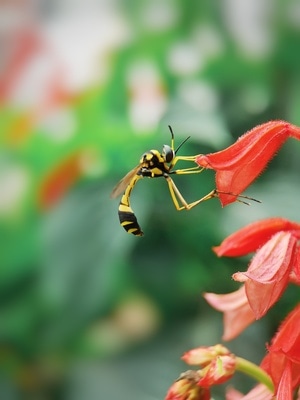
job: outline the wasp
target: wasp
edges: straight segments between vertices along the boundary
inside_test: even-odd
[[[176,209],[180,211],[184,209],[189,210],[201,203],[212,198],[217,197],[220,192],[215,189],[200,199],[190,203],[186,201],[172,179],[170,175],[177,174],[175,175],[196,174],[200,173],[206,168],[198,166],[182,169],[173,169],[178,161],[187,161],[195,163],[197,156],[178,156],[177,152],[190,137],[188,137],[174,150],[174,134],[171,126],[168,126],[171,134],[171,146],[164,145],[161,153],[157,150],[151,150],[146,152],[141,156],[139,164],[124,176],[114,188],[111,194],[112,199],[123,193],[119,205],[118,212],[120,223],[128,233],[138,236],[142,236],[144,234],[130,205],[130,195],[137,182],[144,177],[153,178],[157,178],[162,177],[166,179],[170,193],[172,199]],[[252,200],[256,200],[246,196],[238,196]],[[241,200],[236,199],[242,203],[249,204]],[[228,194],[236,195],[232,193],[225,193]]]

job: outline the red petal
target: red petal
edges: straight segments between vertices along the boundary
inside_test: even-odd
[[[277,394],[276,399],[279,400],[292,400],[293,398],[292,381],[292,377],[291,364],[292,363],[288,362],[284,369],[277,389],[276,394]]]
[[[290,278],[290,282],[295,284],[296,285],[300,286],[300,247],[298,246],[297,245],[296,254],[293,270],[291,271]]]
[[[291,385],[293,390],[300,385],[300,364],[293,363],[290,359],[288,359],[280,350],[277,352],[270,351],[264,358],[261,363],[261,368],[263,368],[271,377],[277,392],[277,391],[282,379],[282,376],[286,370],[287,374],[284,379],[289,379],[289,383],[286,382],[285,384]]]
[[[300,140],[300,128],[283,121],[270,121],[270,122],[257,126],[242,136],[232,145],[224,150],[206,155],[201,155],[197,157],[196,161],[199,166],[216,170],[216,187],[218,191],[240,194],[252,183],[263,170],[288,137],[293,137]],[[235,201],[236,197],[224,194],[220,194],[220,200],[223,206]]]
[[[278,231],[291,231],[295,237],[300,238],[300,224],[298,224],[282,218],[269,218],[252,223],[237,231],[226,238],[220,245],[213,248],[213,249],[219,257],[224,255],[233,257],[238,256],[242,256],[256,250],[266,242]]]
[[[258,250],[251,263],[245,275],[250,279],[263,284],[271,283],[275,280],[278,282],[289,274],[289,270],[292,268],[294,259],[297,240],[292,236],[290,232],[278,232]]]
[[[282,323],[280,327],[269,348],[269,352],[280,352],[284,354],[296,363],[300,363],[300,303],[296,307],[287,317]]]
[[[246,292],[249,303],[257,319],[261,318],[268,310],[280,297],[287,286],[291,269],[293,265],[295,256],[296,240],[289,232],[278,232],[257,252],[251,262],[247,272],[243,273],[237,273],[233,275],[233,279],[245,283]]]

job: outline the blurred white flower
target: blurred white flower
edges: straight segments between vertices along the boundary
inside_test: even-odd
[[[204,64],[203,54],[200,48],[192,41],[181,41],[173,44],[169,50],[167,57],[167,61],[169,68],[174,74],[179,75],[190,75],[195,73],[201,70]]]
[[[167,105],[167,99],[162,79],[156,66],[151,61],[140,60],[132,64],[128,70],[127,77],[127,84],[129,92],[129,115],[132,123],[136,131],[144,132],[155,129],[166,109]]]
[[[240,50],[243,54],[249,58],[264,58],[268,57],[272,49],[274,37],[271,27],[271,21],[274,4],[271,0],[267,0],[263,1],[259,0],[223,0],[223,12],[225,24],[227,25],[228,32],[231,33]]]
[[[156,0],[151,0],[144,3],[144,6],[142,7],[140,19],[142,23],[143,29],[147,29],[153,31],[161,32],[171,28],[171,27],[175,25],[179,18],[179,11],[178,6],[175,1],[169,0],[162,1]]]
[[[13,165],[7,167],[1,168],[0,177],[0,217],[8,216],[18,211],[18,207],[21,205],[24,200],[25,195],[28,193],[30,182],[30,175],[28,170],[23,166]]]

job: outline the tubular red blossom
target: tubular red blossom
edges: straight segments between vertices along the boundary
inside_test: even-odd
[[[242,256],[254,251],[255,251],[271,238],[276,233],[280,231],[290,231],[296,238],[300,239],[300,224],[288,220],[283,218],[270,218],[251,223],[227,237],[220,245],[212,248],[218,256],[228,256],[233,257]]]
[[[277,333],[272,340],[271,344],[268,348],[269,353],[262,362],[261,366],[271,377],[274,383],[276,391],[277,399],[282,400],[292,400],[292,393],[300,384],[300,303],[296,307],[287,317],[282,323]]]
[[[300,128],[287,122],[278,120],[279,121],[271,121],[258,126],[249,131],[242,136],[232,145],[224,150],[206,155],[200,155],[196,158],[196,162],[199,166],[216,170],[216,187],[218,191],[240,194],[256,179],[286,140],[290,137],[300,140]],[[235,196],[220,193],[219,198],[223,207],[237,200]]]
[[[236,337],[247,327],[255,320],[255,316],[249,304],[245,291],[245,287],[244,284],[241,288],[234,292],[226,294],[220,295],[212,293],[205,293],[204,297],[209,304],[217,310],[224,313],[223,321],[224,329],[222,339],[226,341],[232,340]]]
[[[259,250],[253,258],[247,271],[242,273],[238,272],[233,275],[233,279],[240,282],[245,282],[246,294],[251,308],[255,315],[256,319],[261,318],[275,302],[279,299],[286,287],[289,281],[289,276],[294,264],[297,239],[292,236],[290,232],[278,232]]]

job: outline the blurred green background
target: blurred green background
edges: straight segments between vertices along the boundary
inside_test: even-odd
[[[249,207],[236,203],[222,210],[217,200],[210,201],[188,212],[175,210],[165,181],[145,179],[137,183],[132,195],[132,206],[146,235],[142,238],[128,235],[118,223],[118,201],[109,199],[112,187],[137,164],[143,152],[170,144],[169,124],[173,128],[177,145],[190,134],[191,138],[180,150],[181,156],[212,152],[224,148],[249,129],[271,119],[284,119],[300,126],[300,3],[296,0],[259,1],[255,0],[195,1],[174,0],[82,1],[6,1],[0,2],[0,99],[1,103],[0,202],[0,283],[1,399],[87,399],[162,400],[169,386],[186,367],[180,360],[182,353],[195,346],[219,343],[222,332],[222,316],[208,307],[200,296],[205,291],[223,293],[238,289],[231,279],[232,272],[246,269],[248,260],[217,259],[210,249],[227,235],[251,221],[272,216],[281,216],[297,220],[299,189],[299,143],[288,141],[263,176],[246,192],[263,202]],[[292,287],[268,317],[248,328],[240,338],[228,344],[230,349],[258,363],[262,357],[265,345],[281,317],[294,301]],[[194,201],[214,189],[214,172],[206,171],[199,175],[174,177],[187,201]],[[240,390],[248,390],[253,383],[239,378],[235,383]],[[224,398],[218,389],[214,394],[216,399]]]

